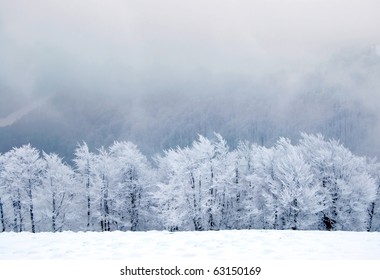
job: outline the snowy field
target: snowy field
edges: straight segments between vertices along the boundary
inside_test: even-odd
[[[179,232],[173,233],[156,231],[146,232],[107,232],[103,233],[91,232],[35,233],[0,233],[0,260],[7,260],[106,260],[145,259],[167,259],[186,260],[190,258],[221,260],[237,259],[242,260],[254,259],[267,260],[380,260],[380,232],[336,232],[296,231],[232,230],[233,231],[185,232]]]

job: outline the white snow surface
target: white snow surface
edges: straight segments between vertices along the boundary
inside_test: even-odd
[[[251,259],[284,260],[371,260],[375,259],[380,260],[380,232],[336,232],[314,231],[286,231],[264,230],[232,230],[228,231],[188,232],[179,232],[171,233],[163,231],[135,232],[81,232],[43,233],[0,233],[0,260],[60,260],[64,259],[71,260],[75,259],[98,260],[149,259],[168,259],[185,260],[191,258],[214,259],[235,259],[246,260]]]

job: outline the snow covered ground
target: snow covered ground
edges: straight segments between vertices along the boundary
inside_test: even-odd
[[[189,258],[221,260],[237,259],[242,260],[254,259],[267,260],[380,260],[380,233],[354,232],[285,231],[261,230],[234,230],[230,231],[188,232],[179,232],[173,233],[156,231],[146,232],[110,232],[100,233],[96,232],[31,233],[0,233],[0,260],[72,260],[76,259],[97,260],[153,259],[165,259],[188,260]]]

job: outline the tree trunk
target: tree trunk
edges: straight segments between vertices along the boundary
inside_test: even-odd
[[[3,208],[3,204],[1,200],[1,197],[0,199],[0,217],[2,228],[1,232],[4,232],[5,230],[5,226],[4,215]]]
[[[293,202],[293,207],[294,207],[292,211],[293,213],[293,224],[294,222],[292,229],[292,230],[296,230],[298,229],[297,225],[298,221],[298,214],[299,214],[297,209],[298,207],[298,203],[297,199],[294,199]]]
[[[214,230],[215,228],[215,224],[213,215],[212,210],[215,203],[214,194],[213,180],[214,176],[213,169],[211,166],[210,175],[211,179],[210,180],[210,184],[211,186],[209,192],[210,197],[209,201],[208,210],[209,217],[208,226],[210,230]]]
[[[18,199],[16,203],[17,209],[17,213],[19,217],[19,232],[22,232],[23,230],[23,222],[22,211],[21,198],[21,194],[19,189],[17,190],[18,194],[18,198],[16,199]]]
[[[375,216],[375,205],[376,205],[375,201],[373,201],[370,206],[369,211],[368,209],[369,217],[367,230],[369,233],[372,229],[373,219],[374,214]],[[377,190],[376,199],[379,198],[380,192],[380,185],[379,185]]]
[[[87,181],[86,187],[87,191],[87,229],[91,228],[90,227],[91,215],[91,208],[90,210],[91,205],[90,190],[90,180],[88,176]]]
[[[104,209],[105,217],[104,221],[105,223],[104,225],[105,231],[110,231],[109,211],[108,201],[108,179],[105,187],[103,200],[104,202]]]
[[[195,179],[192,173],[191,174],[191,187],[193,191],[193,219],[194,227],[196,231],[201,231],[202,229],[202,227],[199,215],[200,213],[198,208],[199,208],[196,198],[195,189]]]
[[[338,214],[337,210],[337,206],[336,206],[338,198],[338,195],[337,190],[334,190],[332,196],[332,209],[331,213],[332,215],[331,220],[334,221],[331,225],[332,225],[332,228],[330,229],[334,230],[336,226],[335,226]]]
[[[104,228],[105,220],[104,216],[105,216],[104,212],[104,208],[103,206],[104,204],[103,197],[101,197],[100,202],[100,214],[101,212],[100,225],[102,233],[104,230],[105,232]]]
[[[329,207],[328,214],[322,212],[323,216],[322,221],[326,230],[330,231],[335,229],[336,220],[337,216],[337,210],[336,203],[338,199],[338,192],[336,183],[335,181],[334,187],[332,187],[328,190],[331,196],[331,207]],[[322,181],[322,184],[323,188],[330,188],[329,186],[330,184],[328,183],[332,180],[331,179],[324,177]]]
[[[275,207],[274,218],[274,220],[273,229],[277,229],[278,218],[278,214],[277,207]]]
[[[200,231],[204,230],[204,226],[202,222],[202,184],[201,175],[199,176],[198,185],[198,199],[197,206],[198,204],[197,218],[197,222],[199,230]]]
[[[210,230],[214,230],[215,229],[215,225],[214,218],[212,212],[211,206],[213,202],[211,199],[210,204],[211,204],[208,209],[209,217],[208,221],[209,227]]]
[[[137,202],[136,192],[134,189],[131,194],[131,231],[136,231],[137,229],[138,220],[138,216],[136,204]]]
[[[19,231],[18,228],[18,220],[17,215],[18,217],[18,212],[17,201],[13,200],[12,201],[13,211],[14,215],[13,226],[13,230],[14,232],[18,232]]]
[[[130,171],[129,169],[130,175],[129,179],[130,183],[130,187],[131,193],[130,191],[131,201],[131,231],[135,231],[137,230],[139,221],[137,220],[139,219],[138,212],[138,199],[139,195],[138,192],[138,188],[135,183],[136,179],[135,169],[133,167]]]
[[[224,227],[225,230],[227,227],[227,210],[226,193],[226,186],[224,186],[223,189],[221,205],[221,215],[222,219],[221,223]]]
[[[107,193],[106,195],[107,189],[107,182],[106,177],[103,173],[102,178],[101,194],[100,205],[101,219],[100,223],[101,227],[101,231],[109,231],[107,228],[107,216],[108,218],[107,211],[108,213],[107,207],[108,209],[107,200]]]
[[[53,190],[52,197],[52,226],[53,232],[56,232],[56,209],[57,211],[56,206],[56,196],[54,191]]]
[[[323,222],[325,226],[326,230],[330,231],[334,229],[335,220],[333,219],[332,219],[324,214],[323,218]]]
[[[32,186],[31,179],[29,179],[28,182],[28,188],[29,204],[29,208],[31,223],[31,227],[32,233],[35,233],[35,227],[34,214],[34,210],[32,194]]]
[[[368,222],[367,231],[370,232],[372,228],[372,224],[374,212],[375,206],[375,202],[372,202],[370,207],[368,211],[369,213],[369,217]]]

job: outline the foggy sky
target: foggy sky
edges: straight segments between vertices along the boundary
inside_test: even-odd
[[[374,117],[366,144],[377,148],[376,137],[380,135],[380,65],[379,61],[380,31],[380,2],[375,0],[286,0],[250,1],[204,0],[186,1],[164,0],[153,1],[143,0],[84,0],[80,1],[36,0],[0,0],[0,112],[0,118],[4,118],[28,105],[49,96],[71,95],[80,98],[104,98],[114,107],[124,103],[128,104],[129,115],[140,121],[137,125],[145,126],[159,115],[162,120],[171,113],[166,110],[188,110],[194,104],[211,103],[216,99],[221,103],[215,108],[233,116],[240,113],[238,118],[248,118],[249,108],[259,109],[270,118],[288,121],[302,117],[306,121],[301,127],[307,128],[307,124],[327,118],[329,107],[323,102],[337,102],[348,108],[360,108]],[[320,97],[312,97],[317,89]],[[182,102],[188,105],[175,106]],[[305,113],[305,105],[310,107]]]

